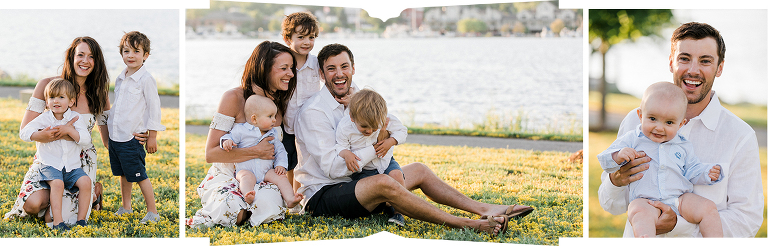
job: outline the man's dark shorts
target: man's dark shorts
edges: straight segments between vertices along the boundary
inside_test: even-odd
[[[41,176],[41,181],[50,181],[56,179],[62,180],[64,184],[64,188],[68,190],[72,193],[75,193],[79,191],[79,188],[75,185],[78,180],[82,177],[87,175],[82,168],[77,168],[72,170],[66,171],[65,169],[59,170],[55,168],[50,166],[44,165],[44,167],[39,171]],[[46,189],[50,189],[50,185],[46,182],[40,182],[42,187]]]
[[[355,187],[359,180],[368,176],[359,175],[358,179],[354,179],[350,182],[324,186],[311,197],[306,206],[305,211],[312,216],[333,216],[338,215],[347,218],[353,218],[366,217],[375,214],[381,213],[387,207],[385,202],[380,204],[372,211],[369,211],[359,203],[355,195]],[[385,173],[389,174],[389,171],[397,169],[402,171],[398,163],[392,158],[389,166]],[[370,176],[378,174],[377,170],[370,170],[374,172]]]
[[[140,182],[149,177],[146,175],[145,160],[146,154],[143,147],[138,140],[134,138],[127,142],[116,142],[109,139],[109,155],[112,173],[115,176],[125,176],[128,182]]]
[[[350,219],[369,216],[373,214],[381,213],[385,207],[385,203],[379,204],[373,211],[369,211],[361,205],[355,196],[355,187],[359,180],[353,180],[353,181],[331,185],[327,185],[323,187],[313,195],[307,203],[305,211],[312,216],[334,216],[338,215]]]

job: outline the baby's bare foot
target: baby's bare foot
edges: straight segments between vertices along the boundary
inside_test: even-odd
[[[295,193],[293,198],[290,202],[287,198],[286,201],[285,200],[287,209],[288,208],[292,208],[299,204],[300,202],[304,197],[305,196],[301,193]]]
[[[252,204],[255,198],[255,191],[249,191],[249,192],[245,194],[245,200],[249,205]]]

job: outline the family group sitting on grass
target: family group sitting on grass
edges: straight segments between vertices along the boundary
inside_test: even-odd
[[[115,80],[115,105],[110,105],[108,98],[109,81],[101,48],[95,40],[89,37],[77,37],[67,50],[61,76],[44,79],[37,83],[22,121],[19,134],[22,140],[36,143],[37,151],[21,186],[17,200],[4,218],[22,217],[28,214],[43,217],[47,225],[56,230],[69,230],[71,226],[87,226],[91,208],[101,209],[101,195],[94,192],[97,167],[96,151],[91,141],[91,132],[95,124],[99,125],[103,145],[108,148],[112,175],[120,177],[120,187],[123,205],[115,212],[116,217],[133,212],[131,205],[132,183],[138,183],[146,203],[146,214],[140,223],[155,222],[161,220],[155,205],[154,192],[145,167],[145,151],[151,154],[157,151],[156,132],[166,130],[161,123],[160,102],[155,81],[143,65],[150,53],[150,41],[143,33],[132,31],[123,36],[119,44],[119,50],[126,67]]]
[[[211,123],[205,148],[206,162],[214,163],[197,189],[203,207],[185,222],[190,226],[238,225],[246,223],[256,225],[283,218],[287,211],[314,216],[341,216],[345,218],[356,218],[386,212],[391,223],[406,225],[404,216],[457,228],[465,227],[495,235],[505,232],[511,218],[524,217],[535,209],[529,206],[488,204],[472,200],[444,182],[424,164],[414,163],[401,167],[392,155],[393,146],[405,142],[408,131],[396,117],[388,113],[384,98],[372,89],[358,89],[351,79],[355,72],[354,56],[349,48],[340,44],[328,44],[315,56],[310,54],[319,31],[317,20],[310,13],[300,12],[286,16],[282,24],[282,35],[287,47],[277,42],[264,41],[257,46],[246,63],[240,87],[225,91]],[[420,189],[432,201],[483,216],[477,220],[455,216],[440,209],[412,193],[413,189]]]
[[[610,213],[616,215],[627,212],[628,218],[623,237],[652,237],[656,236],[695,237],[754,237],[763,222],[764,201],[757,141],[755,131],[747,124],[722,106],[712,86],[715,78],[721,76],[725,55],[725,43],[717,30],[706,23],[689,22],[680,26],[672,33],[669,66],[675,83],[663,82],[652,84],[644,93],[640,107],[630,112],[621,123],[617,140],[606,150],[597,156],[604,171],[598,194],[601,206]]]

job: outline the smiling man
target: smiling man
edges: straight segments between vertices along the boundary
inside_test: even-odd
[[[712,88],[715,78],[721,75],[725,61],[725,43],[717,30],[706,23],[691,22],[682,25],[675,30],[671,39],[671,53],[669,57],[669,64],[674,83],[683,89],[688,100],[687,110],[685,116],[688,123],[680,129],[679,133],[693,143],[694,151],[701,162],[722,165],[723,176],[720,183],[712,185],[694,185],[693,193],[711,200],[716,204],[722,223],[724,237],[754,237],[762,224],[763,200],[763,191],[757,141],[754,130],[750,126],[723,107]],[[626,212],[629,201],[627,185],[642,178],[643,172],[649,168],[650,159],[646,156],[632,161],[613,173],[602,172],[602,182],[598,192],[600,203],[604,210],[616,215]],[[662,213],[656,226],[658,234],[666,236],[701,237],[698,225],[689,223],[674,213],[670,207],[660,202],[651,202],[652,205],[660,209]],[[640,121],[633,109],[622,121],[618,134],[619,136],[636,128]],[[626,223],[623,237],[633,237],[632,229],[630,224]]]
[[[295,131],[300,150],[299,165],[295,172],[295,179],[303,185],[298,191],[304,194],[306,198],[302,202],[306,212],[313,216],[333,216],[338,215],[347,218],[365,217],[382,211],[386,202],[403,214],[416,219],[457,228],[468,227],[495,235],[505,230],[507,221],[513,217],[522,217],[531,212],[533,208],[520,205],[503,205],[487,204],[472,200],[444,182],[426,166],[420,163],[413,163],[402,167],[405,178],[405,187],[386,174],[380,174],[356,180],[346,176],[347,168],[343,158],[338,155],[341,150],[335,149],[337,125],[347,112],[348,97],[351,93],[352,77],[355,73],[353,53],[344,45],[331,44],[324,47],[318,54],[321,76],[325,81],[326,89],[319,92],[305,102],[298,114]],[[409,191],[420,188],[423,193],[436,202],[473,213],[487,216],[479,220],[475,220],[454,216],[434,206]],[[356,152],[362,164],[369,162],[377,156],[373,145]],[[390,136],[381,136],[380,140]],[[385,135],[387,131],[380,131]]]

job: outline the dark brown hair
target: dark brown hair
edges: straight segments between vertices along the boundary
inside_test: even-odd
[[[699,40],[709,37],[713,38],[717,42],[718,56],[718,65],[723,62],[725,57],[725,53],[726,49],[724,41],[718,30],[711,26],[705,23],[694,22],[690,22],[682,25],[676,29],[673,33],[671,40],[671,50],[673,54],[676,50],[676,43],[682,40],[690,38],[690,39]]]
[[[275,58],[280,54],[285,53],[291,55],[293,63],[291,69],[294,75],[297,73],[295,67],[296,61],[288,47],[276,42],[264,41],[257,46],[248,60],[245,67],[241,82],[241,87],[243,91],[244,100],[254,94],[253,90],[253,86],[257,86],[263,90],[266,96],[272,98],[280,113],[284,114],[287,107],[287,104],[295,89],[297,83],[296,76],[292,77],[289,82],[289,86],[287,91],[283,91],[275,90],[273,93],[269,88],[269,78]]]
[[[150,54],[150,41],[145,34],[136,31],[130,31],[132,32],[125,33],[121,39],[120,43],[118,47],[121,54],[122,54],[123,50],[126,45],[134,49],[141,47],[146,54]]]
[[[341,54],[341,52],[346,52],[350,59],[351,63],[350,65],[354,66],[354,58],[352,53],[347,46],[337,43],[329,44],[323,47],[317,56],[319,65],[322,71],[324,71],[324,64],[326,60],[332,56],[335,56]]]
[[[75,90],[79,93],[80,89],[75,77],[76,77],[74,59],[76,55],[75,52],[76,48],[79,44],[84,42],[88,45],[94,60],[94,64],[92,70],[86,78],[85,84],[86,88],[86,97],[90,113],[97,115],[103,112],[107,104],[109,84],[109,80],[102,51],[98,43],[91,37],[86,36],[84,37],[76,37],[66,51],[61,77],[73,83]],[[75,96],[75,107],[79,97]]]
[[[297,27],[301,27],[302,32],[301,35],[307,36],[311,34],[317,36],[319,32],[318,22],[314,15],[310,13],[306,12],[297,12],[289,15],[284,19],[281,25],[283,38],[290,40]]]

